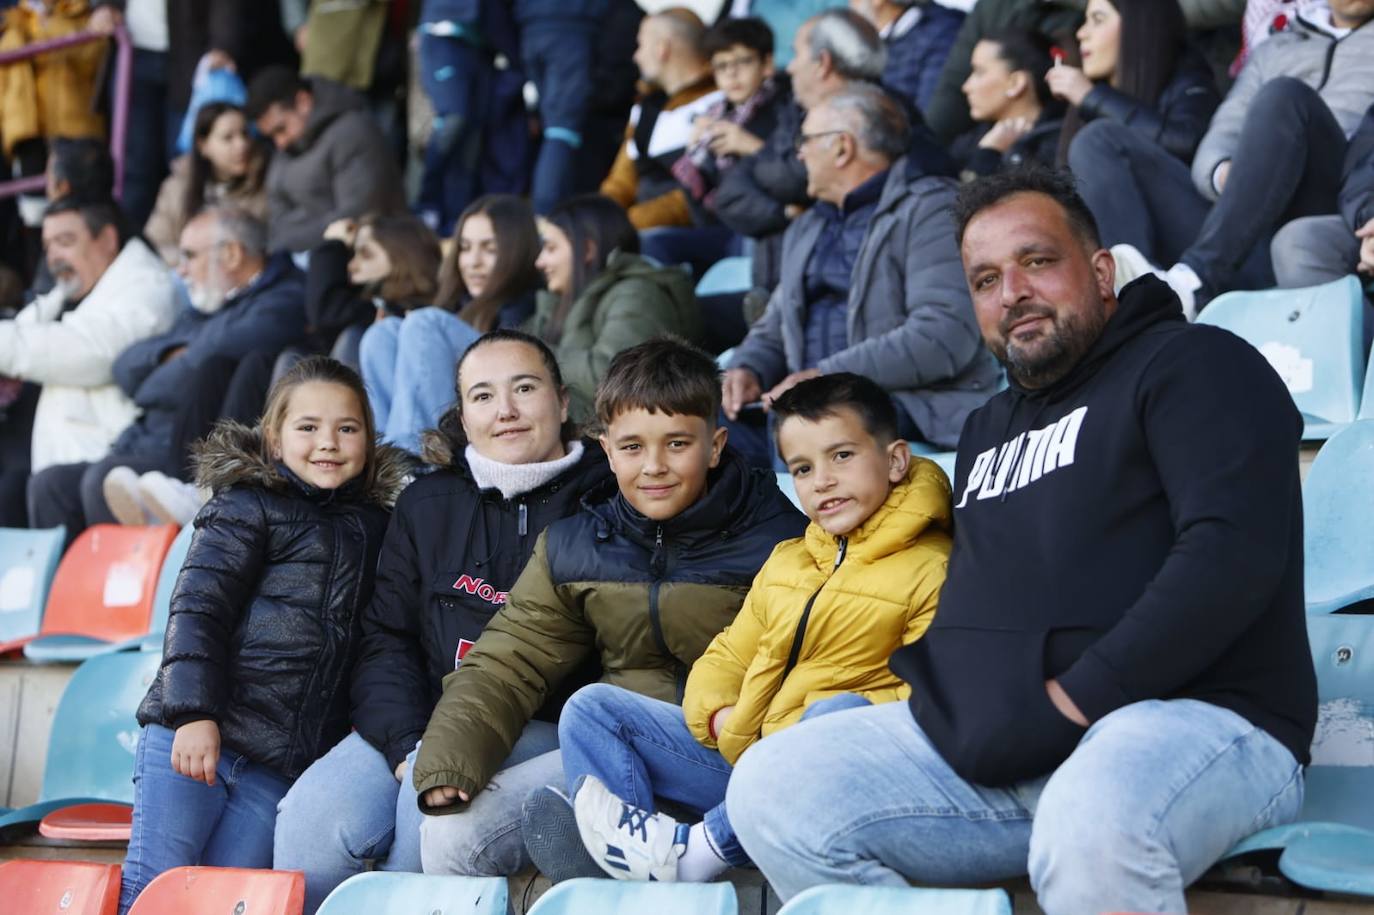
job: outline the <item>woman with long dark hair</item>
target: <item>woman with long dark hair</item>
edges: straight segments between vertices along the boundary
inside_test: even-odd
[[[973,47],[970,75],[961,86],[977,128],[953,141],[951,153],[961,166],[961,178],[966,181],[1028,162],[1054,165],[1062,123],[1063,104],[1052,95],[1044,75],[1053,62],[1050,40],[1036,33],[1012,30],[988,35]]]
[[[179,235],[189,219],[206,206],[229,206],[247,211],[259,219],[266,219],[267,202],[264,184],[268,153],[262,144],[250,136],[246,119],[241,107],[225,102],[210,102],[198,109],[194,123],[191,151],[172,162],[170,173],[161,186],[154,209],[144,228],[144,235],[171,267],[179,263]]]
[[[481,197],[468,206],[459,217],[452,244],[441,268],[436,305],[449,311],[481,334],[493,329],[518,327],[534,313],[534,296],[542,282],[535,264],[540,245],[532,208],[526,200],[512,195],[494,194]]]

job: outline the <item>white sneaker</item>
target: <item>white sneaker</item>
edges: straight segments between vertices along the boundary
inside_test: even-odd
[[[120,524],[128,526],[141,526],[149,523],[148,513],[140,492],[139,475],[128,466],[118,466],[110,469],[102,483],[103,496],[110,511]]]
[[[1113,293],[1119,293],[1122,288],[1139,277],[1150,274],[1162,276],[1162,272],[1155,266],[1134,246],[1127,244],[1118,244],[1111,247],[1110,251],[1116,264]]]
[[[579,834],[592,858],[603,871],[615,879],[628,880],[673,882],[677,880],[678,861],[685,850],[690,827],[660,813],[652,813],[626,803],[614,795],[594,776],[586,775],[581,778],[575,788],[573,804]]]
[[[161,523],[183,526],[193,520],[205,501],[197,487],[155,471],[151,471],[139,477],[138,486],[142,499],[150,514]]]
[[[1185,317],[1190,322],[1194,322],[1198,314],[1195,294],[1202,288],[1202,282],[1193,269],[1185,263],[1179,262],[1160,276],[1171,288],[1180,300]]]
[[[1116,263],[1116,274],[1114,282],[1114,292],[1118,293],[1125,285],[1144,275],[1153,274],[1168,284],[1179,299],[1186,319],[1191,323],[1197,318],[1196,294],[1202,285],[1201,280],[1190,266],[1181,262],[1165,271],[1154,265],[1136,248],[1128,243],[1111,246],[1110,251]]]

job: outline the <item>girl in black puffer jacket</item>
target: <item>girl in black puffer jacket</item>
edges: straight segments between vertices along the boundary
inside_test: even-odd
[[[349,731],[349,681],[360,633],[360,611],[371,595],[378,550],[406,468],[395,449],[378,448],[363,386],[357,374],[336,361],[314,356],[299,363],[275,386],[258,429],[223,423],[197,448],[197,482],[215,493],[195,519],[196,532],[173,594],[160,669],[137,714],[143,728],[136,755],[133,824],[119,907],[125,913],[144,886],[165,869],[186,865],[270,867],[276,806],[297,775]]]

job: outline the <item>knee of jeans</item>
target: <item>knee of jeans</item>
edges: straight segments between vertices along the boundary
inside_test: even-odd
[[[1116,161],[1133,139],[1131,128],[1124,124],[1106,119],[1099,119],[1083,126],[1070,143],[1068,154],[1070,167],[1076,173],[1086,174],[1091,169],[1100,168],[1105,160]]]
[[[402,348],[411,340],[417,337],[423,339],[431,337],[436,333],[442,333],[446,323],[455,320],[454,315],[445,309],[434,306],[428,306],[409,311],[401,321],[398,334]]]
[[[774,752],[778,740],[755,742],[740,758],[731,772],[727,787],[725,804],[731,824],[746,849],[753,856],[759,837],[770,833],[769,817],[789,809],[787,804],[781,802],[775,793],[781,781],[778,774],[785,770],[786,760]]]
[[[558,727],[560,742],[564,739],[564,735],[592,726],[604,727],[611,723],[612,718],[607,711],[619,688],[607,683],[593,683],[578,689],[565,703],[559,715]]]
[[[1314,90],[1300,79],[1287,76],[1281,76],[1270,80],[1259,90],[1249,109],[1252,116],[1258,112],[1263,117],[1270,117],[1279,109],[1301,109],[1314,100],[1320,104],[1320,98]]]
[[[509,876],[497,862],[490,861],[486,853],[493,837],[486,831],[474,828],[473,817],[462,814],[439,816],[425,816],[421,826],[421,851],[422,871],[427,874],[444,874],[466,876]]]
[[[1092,898],[1093,886],[1118,887],[1128,882],[1123,872],[1137,874],[1149,868],[1147,850],[1151,844],[1149,818],[1133,808],[1128,798],[1114,804],[1111,796],[1090,786],[1057,784],[1052,779],[1039,799],[1034,816],[1027,864],[1030,881],[1043,910],[1050,913],[1081,911],[1084,899]]]

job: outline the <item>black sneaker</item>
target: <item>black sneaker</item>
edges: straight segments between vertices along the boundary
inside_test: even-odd
[[[526,799],[522,812],[522,838],[537,870],[555,884],[570,879],[584,877],[605,878],[604,874],[589,854],[580,836],[572,803],[560,790],[551,785],[533,791]]]

